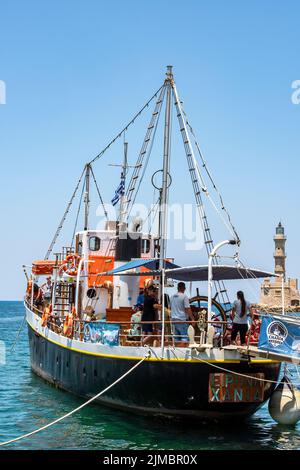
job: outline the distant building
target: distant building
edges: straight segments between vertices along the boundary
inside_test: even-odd
[[[276,228],[276,233],[274,237],[275,247],[274,257],[275,263],[275,273],[281,276],[273,280],[265,279],[261,287],[260,306],[263,307],[280,308],[282,305],[282,275],[284,278],[285,309],[287,309],[300,306],[300,294],[298,288],[298,280],[290,278],[286,279],[286,254],[285,250],[286,238],[284,228],[280,222]]]

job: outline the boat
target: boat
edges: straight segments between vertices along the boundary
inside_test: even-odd
[[[186,115],[176,87],[172,67],[168,65],[166,75],[161,87],[127,125],[95,158],[85,165],[68,205],[44,259],[34,260],[30,266],[24,266],[27,284],[24,302],[28,329],[31,366],[33,372],[58,388],[82,397],[95,397],[102,390],[108,389],[96,399],[98,404],[148,416],[159,416],[202,421],[244,419],[256,412],[271,397],[280,373],[280,361],[258,356],[252,357],[230,342],[231,306],[225,282],[232,280],[240,281],[271,277],[273,273],[247,267],[234,254],[230,262],[221,262],[220,251],[225,246],[236,253],[240,240],[202,154]],[[171,147],[172,105],[175,106],[192,187],[201,224],[207,257],[207,265],[179,266],[174,259],[167,255],[167,207],[172,184]],[[104,228],[96,229],[90,227],[90,187],[94,181],[102,204],[103,200],[93,169],[94,165],[111,145],[122,137],[153,101],[154,107],[142,146],[135,165],[128,165],[127,143],[124,138],[124,150],[120,180],[111,203],[118,208],[117,220],[107,220]],[[131,208],[138,193],[163,109],[164,113],[163,159],[157,159],[157,170],[151,180],[157,192],[157,233],[144,232],[142,222],[136,219],[130,227],[128,220]],[[177,282],[185,282],[192,286],[208,286],[207,292],[197,287],[190,297],[190,307],[196,321],[189,321],[189,341],[175,336],[167,297],[174,291]],[[161,311],[154,322],[155,328],[147,344],[141,331],[142,317],[133,317],[140,312],[137,300],[140,290],[152,285],[157,286]],[[221,202],[220,217],[230,232],[228,239],[214,245],[203,199],[211,200],[202,172],[207,174]],[[74,233],[72,244],[53,254],[61,229],[81,186],[82,190],[80,202],[84,207],[83,227]]]

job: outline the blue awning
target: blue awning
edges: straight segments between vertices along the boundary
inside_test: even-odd
[[[160,273],[159,268],[159,264],[160,260],[156,258],[157,259],[138,259],[130,261],[119,267],[107,272],[102,274],[109,275],[115,275],[123,273],[129,275],[141,275],[158,274]],[[164,269],[172,269],[179,268],[179,266],[167,260],[164,260]],[[149,271],[142,273],[139,271],[134,271],[141,267],[146,267]]]
[[[217,281],[222,280],[237,280],[273,277],[277,275],[274,273],[246,267],[227,265],[214,265],[212,269],[213,280]],[[160,275],[161,271],[159,268],[159,259],[136,259],[128,262],[110,271],[99,274],[100,275],[119,275],[139,276]],[[164,260],[164,267],[166,277],[179,281],[191,282],[194,281],[208,281],[208,265],[198,266],[193,266],[181,267],[167,260]],[[146,272],[141,272],[138,268],[142,267],[148,268]]]

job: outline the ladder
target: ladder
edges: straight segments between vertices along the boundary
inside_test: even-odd
[[[205,211],[201,194],[202,192],[206,193],[207,189],[199,171],[188,132],[187,126],[183,116],[183,112],[174,82],[173,84],[173,93],[180,130],[182,137],[192,184],[197,206],[203,231],[205,247],[208,255],[210,254],[214,247],[214,245],[207,217]],[[231,305],[226,287],[223,281],[214,281],[214,285],[216,292],[214,299],[217,299],[220,294],[221,300],[224,305],[224,309],[227,314],[231,309]],[[219,263],[217,258],[213,258],[213,264],[218,265]],[[202,186],[200,188],[200,181]]]
[[[143,143],[132,174],[126,193],[126,200],[124,210],[124,214],[130,214],[129,206],[134,203],[135,197],[135,190],[140,178],[140,174],[147,151],[153,135],[153,131],[155,130],[157,124],[161,109],[164,98],[166,88],[167,87],[163,86],[156,102],[155,108],[152,114],[146,133]]]
[[[56,316],[60,318],[65,316],[65,314],[70,312],[71,305],[70,301],[71,289],[74,289],[74,285],[67,281],[59,281],[56,285],[55,290],[54,301],[54,305],[53,312]]]

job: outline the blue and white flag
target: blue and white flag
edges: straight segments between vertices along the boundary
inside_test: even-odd
[[[270,315],[263,316],[258,347],[261,349],[273,352],[291,357],[300,358],[300,326],[297,322],[297,317],[293,320],[285,319],[283,315],[274,317]]]
[[[115,192],[115,194],[112,200],[111,201],[112,205],[114,206],[119,202],[121,195],[122,197],[125,193],[125,179],[123,175],[121,175],[121,180],[119,185]]]

